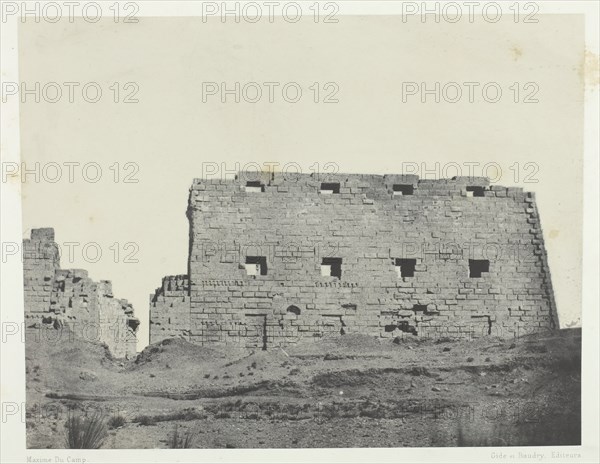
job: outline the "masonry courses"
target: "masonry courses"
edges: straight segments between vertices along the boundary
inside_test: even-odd
[[[68,341],[71,333],[92,342],[105,344],[112,355],[118,358],[130,358],[136,355],[136,335],[140,322],[134,315],[133,306],[126,300],[113,297],[111,282],[107,280],[95,281],[90,278],[87,271],[82,269],[60,269],[60,251],[54,237],[54,228],[40,228],[31,230],[30,239],[23,239],[23,251],[25,326],[33,336],[48,336],[47,332],[40,329],[52,328],[57,330],[56,340]]]
[[[187,214],[189,221],[189,249],[187,274],[164,277],[162,284],[150,297],[150,343],[177,336],[198,344],[228,344],[267,349],[332,335],[358,333],[382,337],[472,338],[493,335],[507,338],[556,327],[556,308],[535,195],[518,188],[491,185],[487,178],[462,177],[437,180],[420,179],[416,176],[340,174],[323,176],[262,173],[249,180],[241,173],[233,179],[195,179],[189,191]]]

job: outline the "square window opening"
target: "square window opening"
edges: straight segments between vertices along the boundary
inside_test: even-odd
[[[249,181],[246,183],[245,190],[246,192],[257,193],[264,192],[265,190],[265,186],[259,181]]]
[[[336,277],[341,280],[342,269],[341,271],[342,263],[342,258],[323,258],[321,266],[321,276],[329,276]]]
[[[410,184],[394,184],[393,187],[393,195],[396,196],[400,196],[413,195],[414,191],[414,186]]]
[[[321,183],[320,189],[319,192],[321,194],[339,194],[340,192],[340,184],[338,183]]]
[[[483,273],[489,273],[489,264],[490,264],[489,260],[469,260],[469,277],[474,278],[481,278]]]
[[[404,277],[414,277],[415,268],[416,264],[416,259],[404,259],[398,258],[395,262],[396,271],[399,278]]]
[[[485,188],[480,186],[467,186],[466,189],[467,197],[484,197],[485,195]]]
[[[247,256],[245,265],[247,276],[267,275],[267,264],[266,257],[258,256]]]

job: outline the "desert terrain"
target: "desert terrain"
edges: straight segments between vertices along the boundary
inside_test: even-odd
[[[80,339],[50,334],[51,328],[29,333],[26,345],[27,397],[27,444],[29,448],[66,448],[67,416],[97,417],[106,424],[107,433],[101,448],[293,448],[316,447],[390,447],[572,445],[580,443],[581,391],[581,330],[568,330],[543,333],[513,340],[485,337],[470,341],[403,339],[384,339],[348,334],[267,351],[198,346],[176,338],[146,347],[134,360],[113,359],[106,347]]]

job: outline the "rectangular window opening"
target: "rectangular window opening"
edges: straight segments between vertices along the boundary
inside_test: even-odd
[[[329,276],[336,277],[341,280],[341,274],[342,258],[323,258],[321,266],[321,276]]]
[[[469,277],[474,278],[481,278],[483,273],[489,273],[489,264],[490,264],[489,260],[469,260]]]
[[[247,276],[267,275],[267,264],[266,257],[260,256],[247,256],[245,265]]]
[[[340,184],[338,183],[321,183],[320,189],[319,192],[321,194],[339,194],[340,192]]]
[[[246,192],[257,193],[264,192],[265,190],[265,186],[259,181],[249,181],[246,183],[245,190]]]
[[[396,271],[399,278],[404,277],[414,277],[415,268],[416,264],[416,259],[406,259],[396,258],[395,263]]]
[[[485,188],[480,186],[468,186],[466,187],[467,197],[484,197]]]
[[[400,196],[413,195],[414,190],[414,186],[410,184],[394,184],[393,187],[393,194],[394,196],[398,195]]]

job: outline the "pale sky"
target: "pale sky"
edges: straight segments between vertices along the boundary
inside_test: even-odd
[[[186,273],[188,242],[187,193],[193,178],[202,176],[204,163],[216,162],[233,171],[237,163],[297,163],[305,173],[332,162],[341,173],[400,173],[416,163],[420,175],[458,174],[451,166],[461,166],[467,176],[467,163],[479,163],[474,172],[479,176],[485,163],[494,163],[503,170],[497,185],[518,185],[537,195],[562,327],[580,320],[581,292],[583,86],[581,75],[584,45],[583,17],[578,16],[541,16],[538,24],[516,24],[512,22],[439,24],[402,23],[398,16],[341,17],[338,24],[296,23],[225,24],[193,18],[140,18],[139,24],[123,25],[107,21],[69,24],[27,23],[21,27],[19,37],[20,80],[32,87],[49,83],[79,82],[71,104],[66,93],[58,103],[28,101],[21,105],[21,156],[29,170],[37,161],[50,179],[56,175],[50,162],[62,166],[62,178],[54,183],[29,177],[23,188],[23,228],[55,227],[57,242],[64,247],[62,268],[86,268],[92,278],[112,280],[115,297],[130,299],[141,322],[139,347],[147,343],[149,297],[165,275]],[[258,83],[265,93],[261,102],[221,102],[219,96],[202,97],[202,83]],[[402,82],[428,83],[429,88],[455,81],[466,92],[459,102],[421,102],[418,95],[402,99]],[[80,90],[86,82],[97,82],[104,94],[96,104],[84,101]],[[304,90],[298,103],[285,102],[279,89],[293,81]],[[90,241],[100,244],[103,256],[95,263],[85,259],[81,248]],[[498,103],[485,102],[480,89],[489,82],[503,91]],[[81,168],[88,163],[87,178],[96,176],[93,166],[100,166],[103,175],[96,184],[85,180]],[[277,82],[273,103],[268,101],[264,82]],[[476,82],[475,102],[469,103],[465,82]],[[64,243],[79,242],[71,263]],[[138,103],[121,102],[136,87]],[[337,103],[323,103],[324,97],[336,89]],[[69,182],[66,163],[73,162],[74,182]],[[124,183],[127,174],[138,183]],[[315,81],[320,91],[315,104]],[[119,103],[112,101],[117,87]]]

